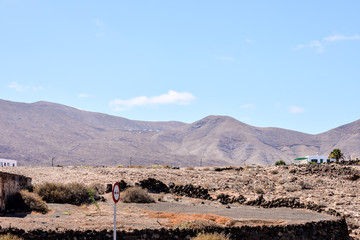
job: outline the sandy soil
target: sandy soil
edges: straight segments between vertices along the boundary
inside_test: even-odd
[[[151,177],[162,181],[167,184],[171,182],[178,184],[188,184],[199,185],[212,190],[210,194],[214,197],[222,192],[234,195],[242,194],[248,199],[253,199],[262,193],[266,200],[282,197],[298,197],[303,202],[311,201],[336,210],[346,216],[347,221],[352,230],[351,235],[358,239],[360,235],[360,215],[359,180],[355,181],[348,180],[345,176],[325,173],[317,174],[304,174],[301,168],[296,166],[282,167],[269,166],[265,167],[259,166],[255,167],[249,167],[241,171],[226,171],[218,172],[204,168],[189,170],[139,168],[93,167],[30,167],[2,168],[2,171],[24,175],[32,178],[32,183],[35,185],[46,182],[60,182],[64,183],[79,182],[91,185],[97,183],[105,185],[117,181],[123,180],[132,185],[141,180]],[[215,202],[209,202],[196,199],[182,198],[181,202],[175,201],[173,196],[169,194],[162,198],[166,201],[152,205],[120,204],[117,211],[119,228],[129,229],[146,227],[155,228],[163,226],[172,226],[178,223],[175,219],[208,219],[223,224],[232,219],[237,219],[240,224],[283,224],[287,222],[300,222],[307,219],[327,219],[329,216],[304,210],[278,209],[262,209],[233,204],[230,210]],[[51,212],[46,215],[30,214],[24,217],[9,218],[1,217],[1,226],[5,227],[10,225],[28,229],[39,227],[60,230],[65,228],[78,229],[96,229],[111,228],[113,219],[113,205],[109,193],[104,197],[109,201],[100,203],[101,214],[93,205],[85,206],[79,206],[56,204],[49,204]],[[260,215],[252,215],[248,218],[246,213],[255,214],[257,209]],[[284,215],[277,211],[285,211]],[[272,211],[266,214],[267,210]],[[195,211],[190,211],[193,207]]]

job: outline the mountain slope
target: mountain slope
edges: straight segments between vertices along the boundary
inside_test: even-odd
[[[175,122],[156,122],[136,121],[104,114],[84,111],[58,104],[43,102],[38,102],[30,104],[0,100],[0,157],[20,160],[18,165],[51,165],[51,159],[55,157],[55,164],[66,165],[128,165],[130,161],[134,165],[166,164],[175,166],[200,165],[200,160],[204,166],[217,165],[271,164],[280,159],[290,162],[296,157],[319,153],[327,155],[334,148],[341,148],[345,154],[354,157],[360,156],[360,120],[331,130],[321,134],[313,135],[277,128],[258,128],[238,121],[230,117],[222,116],[210,116],[190,124]]]

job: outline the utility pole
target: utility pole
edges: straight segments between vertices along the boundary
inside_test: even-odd
[[[54,167],[54,163],[55,157],[52,157],[52,167]]]
[[[132,157],[130,157],[129,160],[129,167],[133,166],[132,165]]]

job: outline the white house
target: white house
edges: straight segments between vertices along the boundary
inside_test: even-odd
[[[0,158],[0,167],[9,166],[13,167],[17,166],[17,162],[16,160],[6,159]]]
[[[324,155],[320,156],[321,155],[317,155],[313,156],[308,156],[300,158],[294,158],[295,164],[299,164],[314,163],[327,163],[336,162],[336,159],[333,158],[329,159],[328,156]]]

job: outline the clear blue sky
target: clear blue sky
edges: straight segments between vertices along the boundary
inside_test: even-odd
[[[89,111],[100,112],[136,120],[157,121],[175,120],[190,123],[210,115],[227,115],[254,126],[263,127],[279,127],[315,134],[360,119],[360,1],[230,1],[193,0],[163,1],[158,0],[128,1],[42,1],[0,0],[0,99],[22,102],[50,101]]]

